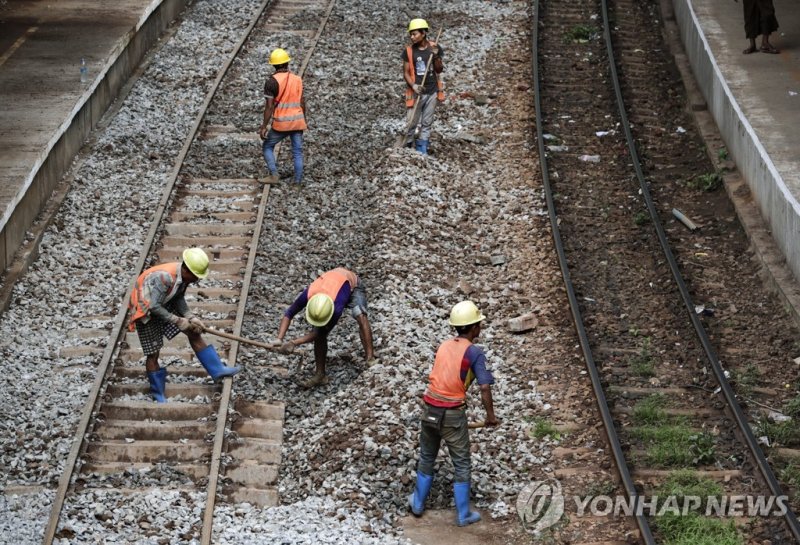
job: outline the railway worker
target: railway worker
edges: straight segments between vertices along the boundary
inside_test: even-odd
[[[454,492],[456,508],[456,521],[458,526],[465,526],[481,520],[480,514],[470,510],[470,445],[467,419],[465,411],[466,393],[474,378],[480,386],[481,397],[486,413],[485,426],[497,426],[499,422],[494,413],[491,385],[495,383],[493,376],[487,368],[485,355],[473,342],[481,333],[481,322],[486,318],[473,302],[467,300],[456,304],[451,311],[449,324],[455,327],[457,336],[443,342],[437,350],[428,386],[423,396],[424,410],[421,420],[420,449],[415,489],[409,497],[409,506],[414,516],[421,516],[424,511],[424,505],[432,484],[434,464],[442,439],[446,442],[454,468]]]
[[[403,73],[406,85],[405,99],[407,109],[405,146],[410,147],[415,145],[416,151],[427,155],[432,125],[437,102],[444,101],[443,83],[439,75],[443,70],[443,48],[427,38],[428,24],[424,19],[414,19],[409,22],[408,30],[411,42],[402,52],[403,66]],[[415,133],[419,125],[419,133],[415,139]]]
[[[190,312],[184,296],[189,285],[207,277],[209,260],[205,252],[197,247],[184,250],[181,261],[162,264],[149,268],[139,275],[131,294],[129,307],[131,312],[129,330],[137,332],[146,359],[145,363],[152,396],[157,403],[166,403],[165,392],[166,368],[160,368],[158,361],[164,337],[172,340],[180,331],[187,335],[191,346],[204,368],[215,381],[239,372],[239,367],[228,367],[223,364],[213,345],[207,345],[201,336],[205,328],[204,324]]]
[[[307,127],[305,119],[306,106],[303,91],[303,83],[301,77],[290,72],[289,67],[290,57],[284,49],[278,48],[270,53],[269,62],[276,70],[266,81],[264,86],[265,104],[262,123],[258,132],[263,142],[262,151],[270,176],[270,181],[274,183],[279,180],[273,147],[288,136],[291,140],[294,171],[294,182],[301,183],[303,178],[304,161],[303,156],[303,132]],[[270,119],[272,124],[270,129]]]
[[[328,346],[328,335],[337,323],[345,309],[349,309],[358,324],[360,337],[365,353],[367,364],[371,366],[377,363],[374,352],[372,333],[367,314],[367,300],[365,288],[360,278],[353,272],[344,268],[336,268],[322,274],[301,292],[294,301],[286,310],[280,322],[277,337],[273,342],[282,352],[289,353],[297,346],[314,341],[315,375],[303,384],[307,389],[329,382],[326,373],[326,362]],[[311,331],[305,335],[289,341],[283,340],[295,315],[304,309],[306,321],[313,327]]]

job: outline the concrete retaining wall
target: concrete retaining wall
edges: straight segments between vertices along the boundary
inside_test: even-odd
[[[121,40],[110,56],[104,68],[77,103],[72,113],[59,128],[42,153],[39,161],[22,185],[14,209],[0,228],[0,271],[6,270],[11,264],[31,225],[45,205],[85,140],[148,51],[157,41],[162,33],[184,8],[190,0],[153,0],[151,5],[134,28]]]
[[[800,205],[790,191],[737,103],[718,66],[689,0],[673,0],[674,11],[684,47],[697,81],[729,152],[750,189],[763,217],[771,230],[773,238],[783,254],[795,278],[800,280],[800,246],[796,243],[800,227]]]

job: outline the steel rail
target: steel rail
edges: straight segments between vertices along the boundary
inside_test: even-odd
[[[536,133],[544,190],[552,232],[553,240],[568,298],[571,312],[588,373],[591,379],[593,389],[614,460],[626,493],[633,505],[638,505],[638,494],[629,470],[607,401],[598,369],[594,360],[589,341],[572,281],[558,221],[548,170],[542,123],[541,90],[541,81],[539,67],[539,14],[540,0],[534,0],[534,19],[532,41],[533,53],[534,95],[536,118]],[[655,545],[655,541],[647,518],[636,509],[635,520],[642,538],[647,545]]]
[[[103,386],[111,369],[110,363],[124,332],[130,293],[145,264],[167,209],[181,167],[201,124],[206,112],[224,77],[264,10],[274,0],[264,0],[243,36],[234,47],[232,53],[219,71],[200,108],[182,148],[175,161],[174,166],[166,184],[134,269],[136,272],[129,281],[127,290],[122,298],[110,337],[115,341],[107,344],[100,362],[92,389],[89,394],[77,428],[75,437],[52,505],[48,522],[43,538],[43,545],[51,545],[54,539],[63,506],[80,454],[84,449],[87,430],[89,425]],[[229,388],[231,382],[229,378],[225,382],[225,387]]]
[[[232,381],[227,379],[224,383],[222,396],[217,415],[215,437],[212,453],[207,489],[207,496],[200,541],[202,545],[211,545],[213,537],[213,521],[216,502],[216,492],[220,471],[220,462],[225,440],[224,434],[227,421],[227,415],[230,402],[232,387]],[[234,335],[240,336],[255,261],[258,251],[258,245],[266,208],[266,202],[269,192],[270,184],[264,184],[264,191],[260,200],[258,213],[247,262],[236,318],[233,329]],[[330,0],[328,7],[309,48],[297,73],[302,77],[317,45],[335,4],[337,0]],[[239,341],[233,339],[229,352],[229,361],[235,362],[238,355]]]
[[[748,447],[771,492],[774,497],[786,497],[753,434],[746,417],[737,400],[735,394],[729,384],[709,337],[697,314],[689,292],[670,247],[643,173],[636,146],[628,120],[614,59],[608,15],[607,0],[601,0],[605,37],[612,79],[622,126],[624,130],[630,155],[642,193],[658,237],[660,244],[680,293],[687,312],[720,387],[721,392]],[[784,518],[796,542],[800,542],[800,524],[794,512],[787,506]]]

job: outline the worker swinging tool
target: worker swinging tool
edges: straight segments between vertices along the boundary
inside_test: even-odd
[[[412,43],[404,49],[402,54],[404,79],[407,86],[405,94],[407,113],[404,133],[401,137],[401,144],[410,147],[414,146],[417,151],[423,154],[428,154],[431,129],[437,103],[445,100],[443,84],[440,74],[444,69],[443,60],[443,48],[437,43],[442,30],[438,33],[435,41],[428,41],[427,34],[429,29],[428,24],[424,19],[414,19],[409,23],[408,32]],[[419,135],[415,134],[419,125]]]
[[[162,264],[149,268],[139,275],[131,294],[129,307],[131,313],[129,330],[137,332],[144,355],[151,394],[156,402],[165,403],[166,368],[160,368],[158,361],[164,338],[172,339],[180,332],[186,334],[193,350],[205,369],[215,381],[234,375],[240,371],[239,367],[227,367],[221,360],[213,345],[207,345],[201,335],[205,328],[204,324],[190,312],[184,296],[188,286],[208,276],[209,258],[201,248],[189,248],[182,253],[182,261]]]

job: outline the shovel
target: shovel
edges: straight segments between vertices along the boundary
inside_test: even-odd
[[[406,123],[402,133],[398,136],[395,147],[404,147],[407,134],[414,121],[421,97],[420,95],[417,95],[415,101],[409,121]],[[420,84],[420,87],[424,88],[425,83],[430,66],[434,56],[432,54],[426,64],[426,69]],[[439,28],[435,41],[438,47],[439,38],[442,32],[442,28]]]

